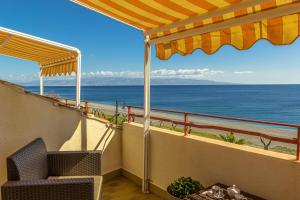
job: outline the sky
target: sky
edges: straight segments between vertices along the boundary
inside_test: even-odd
[[[0,13],[0,26],[58,42],[79,48],[82,53],[82,66],[83,78],[94,77],[141,77],[143,73],[143,33],[140,31],[80,6],[66,0],[14,0],[1,2]],[[151,65],[153,78],[165,78],[204,79],[223,82],[253,84],[300,84],[300,39],[288,46],[273,46],[265,40],[258,41],[250,50],[239,51],[230,46],[224,46],[216,54],[208,55],[199,50],[188,56],[174,55],[167,61],[162,61],[155,57],[155,47],[151,48]],[[8,80],[14,82],[24,82],[38,79],[38,65],[34,62],[11,58],[0,55],[0,79]]]

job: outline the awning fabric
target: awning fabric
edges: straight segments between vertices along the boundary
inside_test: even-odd
[[[222,15],[215,15],[184,25],[172,27],[171,29],[153,34],[149,34],[150,40],[203,27],[220,24],[235,19],[241,19],[246,16],[250,16],[255,14],[289,5],[299,6],[299,0],[271,0],[267,1],[263,0],[259,1],[251,0],[258,3],[247,7],[238,7],[248,0],[73,0],[74,2],[96,11],[141,30],[146,33],[158,28],[192,18],[196,16],[210,16],[210,13],[217,13],[218,10],[227,9],[227,13],[222,12]],[[205,53],[210,54],[215,52],[224,45],[231,45],[240,50],[244,50],[249,48],[257,41],[261,39],[265,39],[276,45],[283,45],[292,43],[299,35],[300,29],[300,16],[298,10],[293,13],[285,15],[262,19],[249,23],[243,23],[243,21],[239,24],[217,30],[204,32],[186,37],[169,41],[156,43],[156,49],[157,57],[161,59],[167,59],[171,56],[176,53],[183,55],[191,54],[195,49],[202,49]]]
[[[38,62],[41,68],[41,74],[44,76],[65,75],[70,74],[73,72],[77,73],[77,58],[80,52],[76,48],[46,40],[25,34],[21,33],[8,29],[0,27],[0,54],[4,55],[23,59]]]

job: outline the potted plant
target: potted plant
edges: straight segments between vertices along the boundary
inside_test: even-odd
[[[204,188],[203,187],[200,183],[201,182],[196,181],[189,177],[188,178],[182,177],[177,179],[168,186],[167,191],[168,193],[174,197],[174,199],[182,199],[186,197],[186,196],[197,192]]]

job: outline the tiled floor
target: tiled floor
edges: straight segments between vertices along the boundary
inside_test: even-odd
[[[104,183],[103,188],[103,200],[162,200],[162,199],[153,194],[144,194],[141,192],[141,188],[137,185],[124,177],[121,176]]]

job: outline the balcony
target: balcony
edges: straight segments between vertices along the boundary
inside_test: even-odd
[[[4,106],[0,107],[1,116],[0,125],[1,129],[0,162],[1,173],[0,178],[1,185],[6,181],[6,157],[27,143],[38,137],[42,137],[50,150],[102,150],[101,172],[104,177],[103,195],[104,199],[167,199],[168,195],[166,191],[167,186],[178,177],[189,176],[201,182],[205,187],[218,182],[228,185],[236,184],[245,191],[267,199],[300,199],[299,193],[300,181],[300,162],[295,160],[295,155],[284,154],[251,147],[193,135],[185,135],[181,132],[163,129],[158,127],[151,127],[150,138],[150,191],[154,194],[142,194],[141,187],[143,172],[143,125],[134,122],[124,123],[122,127],[116,127],[106,120],[97,118],[90,115],[86,116],[85,111],[76,109],[61,103],[61,101],[27,92],[20,87],[1,81],[0,98]]]

